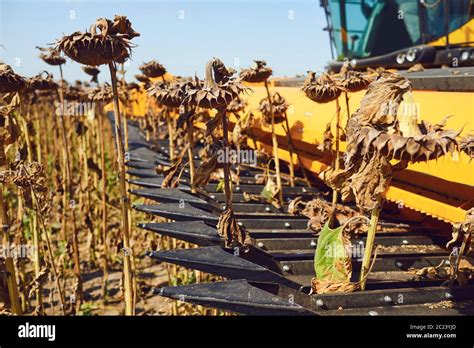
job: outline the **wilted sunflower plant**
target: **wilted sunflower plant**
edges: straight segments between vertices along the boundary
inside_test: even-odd
[[[17,93],[26,87],[28,83],[27,79],[15,73],[12,68],[8,65],[0,63],[0,161],[0,170],[2,174],[0,184],[0,211],[1,241],[3,245],[9,245],[11,241],[10,228],[10,219],[8,215],[7,203],[4,198],[5,191],[6,177],[8,173],[8,165],[7,152],[18,139],[21,133],[20,128],[16,119],[12,113],[12,109],[17,107],[19,98]],[[16,281],[16,272],[12,255],[7,255],[2,260],[6,271],[2,273],[6,280],[11,309],[14,314],[22,315],[22,311],[19,300],[19,293]]]
[[[457,146],[456,138],[460,132],[455,130],[444,130],[444,122],[435,126],[424,121],[421,125],[417,125],[417,111],[411,91],[412,87],[410,81],[394,73],[384,72],[370,85],[366,94],[362,100],[360,108],[349,119],[346,131],[348,144],[343,170],[335,171],[327,176],[327,184],[341,193],[343,202],[354,200],[359,208],[365,212],[371,212],[371,216],[360,277],[361,288],[365,289],[365,280],[368,273],[373,249],[376,229],[385,194],[396,171],[404,169],[411,163],[423,162],[435,159],[455,150]],[[395,165],[392,161],[398,161]]]
[[[170,159],[174,162],[175,156],[175,141],[174,126],[172,116],[180,107],[185,96],[183,86],[183,81],[176,79],[168,83],[163,78],[163,81],[159,81],[152,84],[147,90],[148,95],[156,99],[164,108],[163,112],[167,123],[169,142]]]
[[[267,109],[267,121],[271,126],[273,153],[275,163],[276,177],[278,192],[277,194],[280,204],[283,204],[283,196],[278,147],[278,142],[275,131],[275,124],[278,120],[275,119],[276,115],[282,121],[283,114],[275,115],[274,99],[271,94],[269,89],[268,80],[273,73],[272,69],[268,67],[266,62],[262,60],[255,60],[253,67],[241,70],[240,76],[243,81],[253,83],[264,83],[267,95],[266,101],[262,102],[267,105]],[[286,109],[284,100],[279,100],[284,102],[280,104],[280,108]],[[260,109],[262,109],[261,105]]]
[[[106,161],[106,150],[105,146],[106,142],[105,127],[105,115],[101,115],[101,104],[110,103],[114,97],[112,88],[109,84],[105,83],[101,86],[98,86],[89,90],[87,97],[90,100],[99,104],[99,106],[96,110],[99,114],[96,118],[98,125],[98,132],[100,148],[100,167],[101,189],[101,231],[103,243],[103,260],[102,267],[103,271],[102,296],[105,299],[107,295],[108,269],[108,232],[107,221],[108,217],[107,194],[107,184]]]
[[[340,138],[339,132],[340,128],[340,107],[338,99],[344,89],[336,80],[327,73],[324,73],[318,77],[315,72],[309,71],[303,86],[302,89],[308,98],[317,103],[328,103],[334,101],[336,102],[336,129],[334,157],[333,164],[334,170],[339,170],[340,162],[339,150]],[[337,191],[333,190],[333,204],[336,205],[337,201]]]
[[[91,26],[89,31],[83,32],[78,32],[62,37],[56,44],[55,51],[62,52],[71,59],[79,63],[90,66],[108,65],[111,77],[112,84],[114,111],[114,122],[121,197],[122,225],[124,249],[124,277],[125,299],[125,315],[134,315],[133,300],[133,295],[129,222],[129,203],[126,189],[125,174],[124,144],[122,134],[122,121],[118,98],[116,70],[116,62],[121,63],[130,56],[132,46],[131,39],[141,35],[133,30],[131,23],[125,16],[115,16],[114,20],[100,18]]]
[[[135,76],[139,81],[144,83],[145,89],[148,89],[154,83],[154,79],[161,78],[162,82],[166,84],[165,76],[166,72],[166,68],[161,64],[154,60],[144,63],[138,67],[142,74],[136,75]],[[155,135],[156,129],[156,120],[153,119],[150,112],[151,110],[148,106],[145,115],[145,119],[146,125],[145,129],[147,138],[148,141],[150,137],[150,130],[152,130]],[[163,110],[163,114],[164,112],[167,110]]]
[[[241,78],[235,76],[235,71],[225,67],[221,60],[215,58],[207,63],[204,84],[200,85],[196,84],[188,89],[184,103],[206,109],[216,109],[217,113],[207,124],[207,133],[212,134],[221,124],[223,137],[221,139],[213,138],[214,144],[213,148],[208,160],[202,162],[196,173],[195,180],[196,186],[201,186],[207,183],[212,173],[219,167],[223,167],[224,173],[225,209],[220,216],[217,227],[219,234],[224,238],[226,247],[236,248],[247,248],[250,244],[250,238],[246,230],[237,224],[232,207],[232,188],[230,168],[230,164],[228,159],[224,159],[224,163],[219,163],[219,153],[228,153],[229,148],[227,107],[239,94],[248,90],[250,90],[241,84]]]

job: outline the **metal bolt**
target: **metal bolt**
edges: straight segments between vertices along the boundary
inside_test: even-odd
[[[445,298],[448,299],[452,299],[453,297],[453,296],[450,292],[446,292],[445,294]]]
[[[262,248],[264,246],[263,242],[258,242],[257,246],[260,248]]]
[[[445,263],[446,265],[450,265],[450,261],[449,260],[445,260]]]
[[[317,245],[315,241],[313,240],[311,240],[310,245],[311,247],[315,247]]]
[[[393,302],[391,297],[387,295],[383,297],[383,299],[385,303],[391,303]]]
[[[271,208],[269,207],[265,207],[265,211],[268,212],[272,211],[271,210]]]
[[[324,305],[324,301],[321,299],[317,299],[316,302],[316,306],[321,307],[325,306]]]
[[[407,245],[410,243],[406,240],[403,240],[402,243],[403,245]]]
[[[222,209],[226,209],[226,205],[224,204],[222,204],[221,207]]]
[[[289,265],[283,265],[282,269],[284,270],[282,271],[288,272],[290,269]]]
[[[360,245],[364,245],[364,242],[363,241],[359,241],[358,244]]]
[[[378,314],[378,312],[374,311],[370,311],[368,312],[369,316],[377,316]]]
[[[302,192],[305,193],[307,192],[307,189],[306,188],[302,188]]]
[[[210,198],[215,199],[216,198],[215,195],[210,195]]]
[[[292,225],[288,222],[285,222],[285,226],[286,228],[290,228],[291,226]]]
[[[240,191],[241,190],[240,186],[236,186],[235,189],[236,191]]]
[[[400,268],[404,265],[400,262],[396,262],[396,266],[399,268]]]
[[[187,169],[185,169],[185,173],[189,173],[189,170]]]
[[[240,226],[242,226],[242,223],[240,222],[236,223]]]

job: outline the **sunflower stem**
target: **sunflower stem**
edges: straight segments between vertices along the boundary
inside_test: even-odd
[[[272,137],[273,153],[275,161],[276,178],[278,190],[278,199],[281,205],[283,203],[283,199],[282,184],[280,170],[280,165],[278,149],[278,143],[275,131],[274,112],[273,107],[273,103],[268,85],[268,81],[266,79],[264,83],[269,102],[270,111],[271,117],[271,129]]]
[[[338,98],[336,98],[336,130],[335,141],[334,162],[334,169],[336,173],[339,171],[340,165],[340,142],[339,138],[340,138],[339,132],[340,128],[340,107]],[[336,206],[338,199],[338,191],[335,189],[333,189],[332,203],[334,207]]]
[[[75,207],[74,194],[71,171],[71,159],[69,155],[69,146],[63,112],[64,110],[63,79],[62,65],[59,65],[60,73],[60,83],[58,95],[60,102],[61,115],[59,115],[60,131],[61,129],[63,163],[65,176],[63,197],[63,210],[65,214],[63,224],[67,218],[66,210],[68,205],[71,209],[73,237],[72,235],[73,254],[74,272],[77,282],[77,286],[75,290],[74,299],[72,302],[75,304],[75,309],[73,308],[74,313],[80,308],[82,301],[82,283],[80,265],[80,261],[78,235],[75,213]]]
[[[287,137],[287,141],[290,157],[290,186],[293,187],[295,186],[294,169],[293,156],[294,152],[293,145],[291,137],[289,124],[287,115],[285,113],[286,133]]]
[[[194,138],[193,131],[193,126],[192,115],[187,115],[186,120],[187,135],[187,139],[189,144],[188,150],[188,154],[190,170],[190,177],[192,193],[196,192],[195,186],[194,188],[195,167],[193,155]],[[187,110],[184,111],[187,112]]]
[[[103,244],[103,277],[101,290],[102,296],[103,301],[106,302],[107,298],[108,269],[108,255],[107,232],[107,217],[108,213],[107,208],[107,177],[106,168],[105,145],[104,118],[102,114],[98,113],[97,119],[99,131],[100,150],[101,172],[101,201],[102,207],[101,212],[102,217],[101,224]]]
[[[38,199],[34,190],[30,188],[32,200],[36,208],[36,217],[41,229],[42,229],[44,238],[46,243],[46,250],[47,248],[51,268],[56,285],[59,296],[59,300],[61,309],[63,315],[66,315],[65,305],[64,294],[60,281],[56,266],[54,262],[54,257],[50,240],[49,235],[44,223],[44,219],[41,210],[41,208],[38,202]],[[39,241],[37,246],[39,248]]]
[[[370,223],[368,228],[367,237],[361,269],[360,278],[360,286],[361,290],[365,290],[367,272],[369,271],[371,258],[374,245],[376,231],[379,217],[381,209],[381,202],[379,201],[377,205],[371,212],[371,216]]]
[[[175,153],[174,144],[174,134],[172,121],[170,113],[167,107],[165,107],[164,110],[164,117],[166,118],[167,122],[169,141],[169,156],[172,163],[174,160],[174,151]]]
[[[230,165],[226,160],[223,165],[224,173],[224,180],[225,200],[226,204],[225,205],[225,210],[231,209],[232,205],[232,195],[230,179],[231,179],[230,169]],[[226,110],[227,109],[223,108],[217,111],[222,114],[222,118],[223,138],[225,149],[225,153],[228,153],[229,148],[228,133],[228,126]]]
[[[131,266],[131,256],[132,251],[130,247],[129,222],[129,203],[126,189],[125,174],[124,148],[121,125],[122,125],[118,97],[116,71],[113,62],[108,63],[110,72],[113,90],[115,134],[117,151],[117,159],[119,175],[119,180],[121,199],[122,222],[124,253],[124,281],[125,303],[125,315],[134,315],[133,300],[133,292]]]

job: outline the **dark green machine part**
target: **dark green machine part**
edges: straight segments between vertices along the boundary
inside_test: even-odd
[[[329,64],[329,71],[339,71],[344,60],[349,60],[355,69],[375,68],[379,67],[388,68],[405,69],[420,62],[426,68],[434,68],[446,65],[452,65],[453,59],[457,59],[458,66],[474,66],[474,51],[473,42],[449,43],[449,34],[464,25],[473,18],[474,6],[470,0],[433,0],[432,2],[415,0],[321,0],[321,5],[325,11],[333,59]],[[435,46],[429,44],[442,37],[446,37],[446,46]]]

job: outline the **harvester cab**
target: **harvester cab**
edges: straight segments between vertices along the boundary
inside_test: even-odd
[[[382,67],[387,68],[405,69],[416,64],[422,64],[425,68],[447,66],[474,66],[474,42],[472,38],[474,34],[474,1],[468,0],[321,0],[321,5],[325,10],[333,60],[329,64],[329,71],[339,71],[344,59],[349,59],[354,69],[361,69]]]

